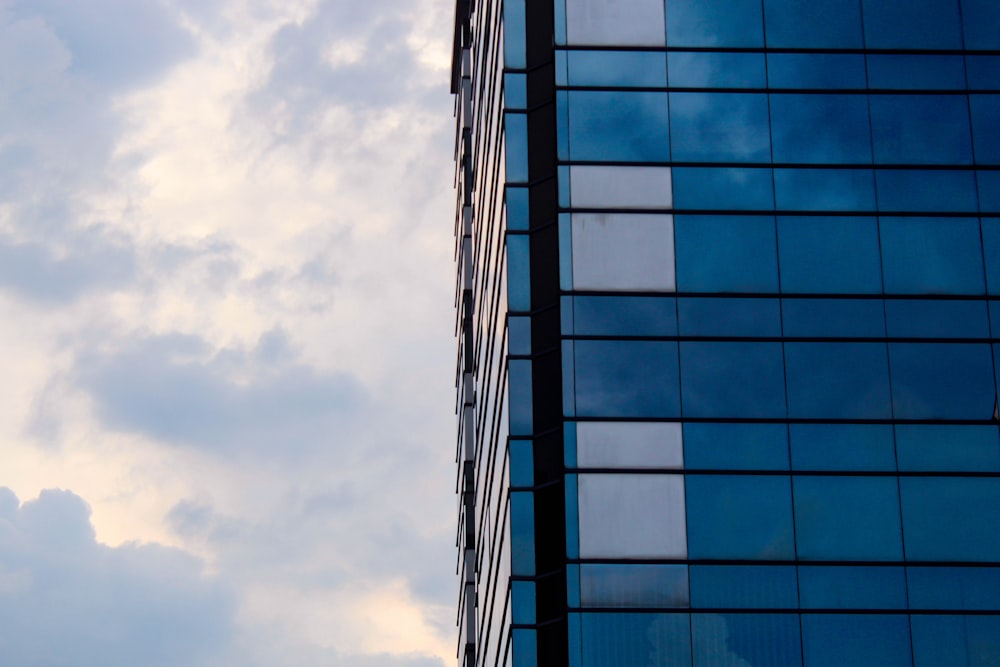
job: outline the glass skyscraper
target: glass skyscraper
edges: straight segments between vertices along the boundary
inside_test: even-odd
[[[998,667],[1000,658],[1000,0],[457,0],[452,80],[456,114],[457,404],[459,627],[458,662],[469,667]]]

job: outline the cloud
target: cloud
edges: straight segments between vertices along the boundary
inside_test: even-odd
[[[30,665],[37,667],[106,667],[110,665],[191,666],[211,665],[215,653],[229,641],[233,631],[234,597],[220,582],[204,575],[201,562],[180,550],[153,544],[127,544],[113,549],[96,542],[89,518],[90,509],[81,498],[68,491],[48,490],[21,505],[10,489],[0,488],[0,623],[5,630],[0,635],[0,663],[14,667]]]

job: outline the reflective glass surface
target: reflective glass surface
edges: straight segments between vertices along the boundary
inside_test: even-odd
[[[677,344],[668,342],[636,341],[581,341],[575,343],[575,378],[577,414],[583,416],[661,417],[680,416],[680,403],[678,377]]]
[[[689,555],[693,558],[764,560],[791,560],[795,554],[790,485],[788,477],[737,475],[696,475],[687,478],[688,536]]]
[[[843,48],[859,48],[863,46],[863,38],[860,5],[857,0],[765,0],[764,5],[767,41],[768,47]]]
[[[666,161],[670,150],[667,128],[667,96],[661,93],[639,92],[624,93],[605,91],[570,91],[568,95],[569,127],[569,157],[575,160],[620,161]]]
[[[667,39],[668,46],[731,47],[742,47],[763,46],[763,31],[762,8],[759,0],[703,0],[698,2],[670,2],[666,3]]]

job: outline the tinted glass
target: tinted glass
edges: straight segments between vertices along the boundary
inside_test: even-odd
[[[692,475],[687,477],[688,534],[689,557],[694,558],[717,558],[763,560],[780,560],[795,558],[789,478],[785,477],[765,476],[752,476]]]
[[[829,211],[834,212],[871,211],[875,210],[875,191],[872,171],[861,169],[774,169],[775,196],[778,208],[793,211]]]
[[[914,667],[989,667],[1000,663],[1000,616],[946,616],[922,615],[912,617]]]
[[[978,223],[974,219],[914,218],[881,218],[880,222],[885,286],[886,293],[909,294],[982,294],[984,290],[984,276]]]
[[[672,144],[672,159],[678,161],[709,162],[770,162],[767,96],[763,94],[741,93],[670,93],[670,128]]]
[[[990,295],[1000,293],[1000,218],[983,218],[982,223],[982,229],[983,249],[988,286]]]
[[[975,157],[977,164],[1000,164],[1000,95],[970,95],[969,100],[973,130]]]
[[[772,94],[770,102],[774,162],[807,163],[870,163],[872,159],[867,100],[861,95],[795,94]]]
[[[677,565],[582,564],[579,569],[580,581],[580,597],[582,606],[613,607],[689,607],[687,566]]]
[[[975,173],[968,171],[915,170],[880,169],[875,171],[879,210],[904,212],[919,211],[952,212],[971,212],[977,210],[977,193]]]
[[[767,59],[769,86],[774,88],[857,89],[866,88],[865,56],[858,54],[790,54],[768,53]]]
[[[688,614],[587,613],[581,614],[582,656],[582,667],[617,667],[621,665],[649,665],[657,667],[671,665],[686,667],[691,666],[690,621]]]
[[[681,298],[678,303],[679,328],[681,336],[746,336],[777,337],[781,335],[781,323],[779,303],[776,299],[729,298]]]
[[[817,419],[891,418],[888,366],[886,355],[886,346],[882,343],[816,343],[785,343],[785,354],[789,409],[789,417]]]
[[[892,380],[894,417],[901,419],[991,419],[996,400],[990,345],[985,344],[907,343],[889,343],[889,352]]]
[[[794,566],[774,565],[693,565],[690,569],[691,605],[695,608],[792,608],[798,605],[796,570]]]
[[[767,44],[771,47],[841,48],[862,48],[863,42],[860,3],[856,0],[764,0]]]
[[[1000,439],[997,426],[922,424],[900,424],[895,426],[898,454],[899,468],[903,471],[931,472],[940,471],[1000,472]]]
[[[801,652],[799,622],[797,616],[788,614],[715,614],[691,614],[692,640],[697,649],[694,653],[694,667],[730,667],[734,665],[780,665],[784,667],[794,667],[801,664]]]
[[[962,0],[961,5],[966,48],[973,49],[1000,49],[1000,6],[993,0]]]
[[[801,217],[779,216],[777,222],[782,291],[800,293],[879,294],[882,290],[882,279],[880,262],[878,226],[875,217]]]
[[[668,2],[666,6],[667,28],[667,46],[715,46],[738,47],[763,46],[763,24],[760,0],[702,0],[698,2]]]
[[[820,614],[811,614],[802,616],[802,636],[805,667],[911,667],[910,635],[908,618],[904,615],[884,615],[874,614],[858,615],[840,614],[836,615]]]
[[[959,15],[958,0],[862,0],[865,41],[867,48],[880,49],[962,49],[962,35]]]
[[[929,567],[911,566],[906,568],[910,607],[916,609],[963,610],[1000,610],[1000,567]]]
[[[666,59],[662,53],[623,51],[568,51],[567,56],[568,80],[569,85],[590,86],[615,86],[662,87],[666,85]]]
[[[674,217],[678,290],[686,291],[727,292],[777,292],[778,276],[773,217],[758,216],[696,216],[678,215]]]
[[[612,297],[600,296],[578,296],[573,298],[573,307],[575,334],[586,335],[670,336],[677,333],[676,304],[674,298],[617,296]]]
[[[669,82],[671,87],[690,88],[764,88],[766,84],[766,75],[764,55],[749,53],[668,52]]]
[[[785,391],[781,343],[719,342],[680,342],[683,413],[685,417],[785,417]]]
[[[669,342],[631,341],[577,341],[575,345],[576,391],[576,409],[579,416],[592,416],[664,417],[679,415],[677,344]]]
[[[698,423],[685,423],[683,433],[685,466],[689,469],[728,470],[787,470],[789,466],[788,455],[788,438],[785,424]]]
[[[674,201],[677,209],[755,211],[772,210],[774,206],[772,181],[773,177],[771,169],[753,168],[723,168],[673,167]]]
[[[895,471],[896,461],[892,426],[888,424],[790,424],[789,428],[792,466],[795,470],[832,471]]]
[[[899,479],[906,554],[907,560],[973,561],[993,561],[1000,552],[1000,478],[909,477]]]
[[[965,66],[963,56],[895,54],[868,54],[867,59],[869,86],[873,89],[909,89],[954,90],[964,89],[966,85]]]
[[[644,92],[569,91],[568,96],[569,120],[569,149],[571,159],[607,161],[666,161],[669,157],[669,140],[667,126],[667,100],[665,94]]]
[[[800,566],[798,572],[802,607],[817,609],[907,609],[907,589],[904,568],[899,566]]]
[[[990,327],[986,301],[931,300],[909,299],[887,299],[885,303],[886,323],[889,337],[946,338],[988,338]]]
[[[787,337],[820,337],[825,338],[880,337],[885,336],[884,307],[882,301],[875,299],[825,299],[787,298],[782,300],[783,333]],[[786,271],[782,262],[782,278],[784,287]]]
[[[885,164],[970,164],[972,160],[968,105],[965,96],[951,95],[872,95],[870,99],[873,137],[876,163]]]

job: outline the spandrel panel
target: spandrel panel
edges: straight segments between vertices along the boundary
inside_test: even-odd
[[[776,299],[746,298],[706,298],[688,297],[678,299],[679,332],[681,336],[742,337],[781,337],[780,302]]]
[[[778,230],[778,244],[782,290],[790,293],[877,294],[882,291],[882,273],[880,263],[878,226],[875,217],[827,217],[779,216],[777,220]]]
[[[875,187],[872,169],[841,169],[775,168],[774,173],[775,196],[778,208],[793,211],[866,212],[874,210],[876,206]]]
[[[630,607],[661,608],[689,607],[688,569],[686,565],[626,564],[581,564],[580,569],[580,601],[582,606],[626,608]]]
[[[780,418],[786,415],[784,374],[781,343],[724,342],[680,342],[682,411],[685,417],[761,417]]]
[[[1000,164],[1000,95],[970,95],[969,100],[973,130],[975,158],[977,164]]]
[[[615,51],[567,51],[568,84],[572,86],[660,87],[665,87],[667,80],[667,60],[663,52]]]
[[[570,202],[573,207],[582,208],[669,209],[672,204],[671,167],[573,165],[569,170]]]
[[[922,164],[963,165],[972,163],[971,138],[967,98],[963,95],[899,95],[879,94],[870,96],[870,104],[875,160],[877,164]]]
[[[889,343],[893,398],[893,414],[896,419],[960,419],[983,420],[993,418],[996,394],[991,352],[989,344],[961,343]]]
[[[782,302],[783,334],[789,338],[875,338],[884,337],[886,333],[883,302],[879,299],[836,299],[784,298]],[[782,262],[782,274],[783,290],[790,291],[784,279],[788,272]],[[874,271],[878,271],[878,258],[876,253]],[[835,291],[854,292],[858,290],[846,289]],[[833,262],[830,266],[841,266]]]
[[[768,53],[767,58],[768,79],[770,88],[811,89],[825,89],[829,90],[848,89],[864,89],[867,85],[865,62],[865,56],[860,54],[830,54]]]
[[[676,257],[678,289],[684,291],[709,292],[777,292],[778,278],[774,224],[774,218],[769,216],[710,216],[678,215],[674,217],[675,225]]]
[[[843,566],[800,565],[799,570],[799,583],[802,608],[816,609],[907,609],[906,575],[903,566],[863,566],[859,565]]]
[[[896,457],[894,445],[893,428],[891,424],[790,424],[789,429],[791,448],[791,458],[793,469],[807,471],[876,471],[891,472],[896,470]]]
[[[575,342],[575,366],[576,408],[578,416],[631,417],[678,417],[680,412],[678,377],[678,352],[676,343],[655,341],[591,341],[581,340]]]
[[[789,464],[787,427],[783,424],[751,423],[698,423],[684,424],[685,465],[687,469],[720,470],[788,470]]]
[[[966,86],[965,64],[963,56],[947,55],[879,54],[868,54],[867,59],[869,87],[873,89],[922,90],[963,90]]]
[[[691,667],[690,618],[688,614],[615,613],[585,613],[580,615],[582,640],[581,667],[620,667],[624,665],[641,665],[645,667]]]
[[[766,88],[767,82],[764,54],[756,53],[669,52],[668,56],[669,86],[677,88]]]
[[[797,556],[804,560],[838,560],[881,561],[902,560],[903,553],[897,485],[895,478],[877,477],[844,477],[796,476],[793,482]]]
[[[885,343],[840,343],[805,342],[785,344],[785,356],[789,417],[813,419],[883,419],[892,417],[890,398],[888,366]]]
[[[795,557],[789,477],[780,476],[724,475],[688,475],[687,482],[689,554],[691,558],[766,560],[791,560]]]
[[[671,215],[644,215],[605,213],[573,213],[572,221],[573,285],[577,290],[647,291],[673,291],[675,287],[673,220]]]
[[[976,175],[973,171],[960,170],[896,169],[875,169],[876,190],[880,210],[906,213],[927,211],[940,212],[974,212],[978,210]]]
[[[870,49],[962,49],[962,30],[958,4],[958,0],[862,0],[865,38],[865,46]]]
[[[909,621],[907,615],[892,615],[870,614],[859,615],[843,614],[809,614],[802,616],[802,636],[805,667],[912,667],[910,641]]]
[[[1000,5],[993,0],[961,0],[961,4],[965,42],[965,48],[979,50],[1000,49]]]
[[[714,46],[729,47],[746,47],[763,46],[763,26],[761,2],[757,0],[702,0],[698,2],[667,2],[667,46],[685,46],[708,47]]]
[[[676,299],[672,297],[650,296],[575,296],[573,300],[574,332],[579,335],[676,336],[677,330]]]
[[[1000,550],[1000,478],[940,477],[904,477],[899,480],[906,555],[907,560],[988,562],[995,561]]]
[[[797,616],[792,614],[729,614],[704,613],[691,615],[692,639],[694,647],[694,667],[732,667],[736,665],[795,667],[802,664],[799,621]]]
[[[974,219],[920,218],[892,218],[884,217],[879,220],[881,237],[885,290],[886,294],[960,294],[975,295],[984,293],[984,273],[978,221]]]
[[[676,161],[709,162],[770,162],[770,153],[767,96],[759,93],[692,93],[669,93],[672,159]]]
[[[578,478],[579,526],[579,552],[581,558],[686,558],[687,552],[684,477],[679,475],[633,474],[581,474]]]
[[[860,3],[856,0],[764,0],[764,10],[767,46],[774,48],[837,48],[847,49],[864,47]]]
[[[992,55],[966,55],[966,68],[969,88],[973,90],[1000,90],[1000,56]]]
[[[990,334],[990,326],[986,301],[905,299],[885,299],[886,324],[889,338],[988,338]]]
[[[584,468],[657,468],[678,469],[684,466],[683,438],[681,424],[674,422],[578,422],[577,427],[577,466]]]
[[[941,424],[897,424],[895,428],[898,454],[899,470],[908,472],[1000,472],[1000,437],[997,426]]]
[[[771,124],[774,161],[788,163],[871,164],[872,156],[867,100],[864,95],[796,94],[772,94],[770,98]]]
[[[668,128],[667,99],[666,93],[603,91],[568,91],[570,158],[575,160],[656,162],[669,160],[670,150]]]
[[[748,211],[769,211],[774,209],[773,179],[772,170],[767,168],[733,168],[677,167],[672,170],[676,194],[676,207],[680,209]]]
[[[651,46],[663,46],[665,37],[664,20],[664,8],[662,0],[634,0],[624,3],[613,0],[566,0],[565,8],[567,41],[572,44]]]
[[[911,619],[913,646],[914,667],[992,667],[1000,663],[1000,616],[915,615]]]
[[[691,565],[690,572],[691,606],[697,608],[793,608],[798,606],[798,597],[796,568],[792,565]]]

